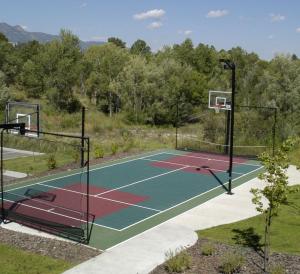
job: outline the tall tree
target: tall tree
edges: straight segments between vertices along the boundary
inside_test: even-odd
[[[151,49],[144,40],[138,39],[132,45],[130,49],[130,53],[132,54],[141,55],[149,55],[151,53]]]
[[[127,50],[119,47],[111,43],[98,46],[92,46],[85,52],[84,57],[85,62],[90,64],[92,69],[86,81],[87,93],[91,100],[94,96],[96,98],[96,102],[100,109],[104,111],[109,113],[110,117],[116,108],[117,100],[116,94],[111,90],[110,84],[116,79],[118,75],[122,70],[129,57]]]
[[[125,48],[126,47],[126,43],[119,38],[115,37],[110,37],[109,39],[108,37],[108,42],[111,43],[112,43],[121,48]]]

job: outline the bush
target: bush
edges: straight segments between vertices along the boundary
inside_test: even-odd
[[[118,144],[114,143],[112,143],[111,146],[111,154],[114,155],[117,153],[118,149]]]
[[[104,150],[102,146],[100,145],[95,145],[94,150],[94,156],[96,159],[101,158],[105,157],[104,156]]]
[[[225,253],[221,259],[220,271],[223,273],[228,274],[232,274],[237,272],[240,270],[244,263],[244,258],[242,255],[234,253]]]
[[[269,273],[272,274],[285,274],[286,272],[283,266],[279,265],[272,265],[269,270]]]
[[[55,157],[55,155],[54,154],[50,154],[47,160],[47,165],[49,170],[55,169],[57,167],[57,163]]]
[[[185,250],[181,249],[179,250],[177,250],[174,252],[170,250],[165,255],[167,260],[165,264],[165,267],[168,272],[172,273],[173,272],[180,273],[190,268],[191,262],[191,258]]]
[[[209,256],[213,254],[215,251],[215,246],[211,243],[208,242],[208,243],[203,244],[201,247],[201,254],[205,256]]]

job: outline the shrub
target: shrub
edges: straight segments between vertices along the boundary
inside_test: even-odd
[[[185,250],[181,249],[177,250],[175,252],[170,250],[165,255],[167,260],[165,264],[165,267],[167,271],[171,273],[173,272],[180,273],[190,268],[191,262],[191,258]]]
[[[269,273],[272,274],[285,274],[286,272],[283,266],[282,266],[278,264],[276,265],[272,265],[269,270]]]
[[[235,253],[225,253],[221,259],[220,271],[223,273],[228,274],[232,274],[237,272],[240,270],[244,263],[244,258],[242,255]]]
[[[201,254],[205,256],[209,256],[213,254],[215,251],[215,246],[211,243],[207,242],[209,243],[204,243],[201,247]]]
[[[114,155],[117,153],[118,149],[118,144],[116,143],[112,143],[111,146],[111,154]]]
[[[105,157],[104,156],[104,150],[102,146],[100,145],[95,145],[94,150],[94,156],[96,159],[101,158]]]
[[[52,170],[50,169],[55,169],[57,167],[57,163],[55,157],[55,155],[54,154],[50,154],[47,160],[47,163],[48,169]]]

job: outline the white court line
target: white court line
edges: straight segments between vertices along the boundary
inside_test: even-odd
[[[175,153],[165,152],[164,154],[174,155],[178,156],[194,158],[203,159],[211,161],[217,161],[229,163],[229,161],[225,160],[218,159],[205,157],[197,156],[188,155]],[[242,163],[233,161],[233,163],[241,165],[245,165],[257,167],[261,167],[261,165],[258,165],[246,163]]]
[[[23,206],[31,208],[45,212],[46,212],[57,215],[71,219],[73,219],[79,221],[87,221],[85,220],[76,218],[66,215],[58,213],[51,211],[48,210],[50,209],[43,209],[36,207],[24,204],[17,202],[17,204],[21,204]],[[102,225],[92,222],[89,221],[89,224],[98,226],[117,231],[121,231],[121,230],[106,226]],[[8,199],[4,199],[4,200],[9,202],[16,203],[16,201],[13,201]]]
[[[23,188],[30,186],[39,184],[53,181],[58,180],[76,175],[81,174],[83,173],[81,172],[76,172],[78,173],[74,173],[59,177],[42,181],[37,182],[30,184],[25,185],[7,190],[4,192],[11,192],[11,191]],[[93,171],[102,169],[118,165],[125,164],[129,162],[135,161],[149,157],[155,156],[166,153],[164,152],[159,152],[161,153],[157,153],[150,155],[144,156],[139,158],[131,159],[127,161],[120,162],[109,165],[98,167],[100,168],[90,169],[90,173]],[[25,183],[24,184],[27,182],[21,182],[17,184]]]
[[[175,205],[161,211],[160,212],[143,219],[126,227],[121,229],[120,231],[121,231],[125,230],[129,228],[146,220],[163,213],[174,208],[190,201],[194,199],[212,191],[216,189],[224,186],[228,184],[230,182],[228,181],[222,185],[220,185],[209,190],[205,192],[199,194]],[[235,181],[258,170],[263,168],[264,167],[260,167],[258,168],[240,176],[232,180],[233,181]],[[174,219],[176,217],[175,215]],[[161,224],[160,222],[159,226]]]
[[[100,196],[90,194],[89,197],[94,197],[94,198],[106,200],[111,201],[117,203],[123,204],[131,206],[133,206],[149,210],[159,212],[161,211],[153,208],[143,206],[136,204],[134,204],[122,201],[112,199],[104,197],[98,197]],[[57,189],[73,193],[78,194],[83,196],[87,196],[87,194],[85,193],[80,192],[68,189],[57,187],[45,184],[39,183],[39,185],[48,187],[49,188]]]
[[[151,159],[142,159],[140,160],[146,161],[157,162],[176,165],[183,166],[185,166],[187,168],[198,168],[202,169],[201,168],[206,170],[210,170],[226,173],[228,173],[228,171],[216,169],[215,168],[205,167],[198,166],[188,165],[177,163],[170,162],[166,161],[155,160]],[[245,173],[233,172],[231,173],[241,175]]]
[[[171,173],[173,173],[184,169],[188,167],[185,166],[180,168],[179,168],[168,172],[157,175],[150,177],[125,185],[122,186],[117,188],[111,189],[107,191],[100,193],[96,195],[98,197],[107,193],[108,193],[124,188],[137,184],[153,179],[159,177],[167,175]]]

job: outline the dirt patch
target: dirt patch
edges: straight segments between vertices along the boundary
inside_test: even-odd
[[[208,240],[206,239],[201,239],[193,246],[187,249],[187,254],[191,257],[192,261],[190,269],[183,272],[186,274],[208,274],[212,274],[221,273],[219,268],[221,263],[222,257],[225,253],[230,252],[236,252],[243,255],[245,262],[240,272],[238,273],[249,274],[263,273],[262,267],[263,263],[263,260],[261,251],[255,251],[252,249],[239,246],[233,246]],[[286,273],[291,274],[300,274],[300,256],[278,253],[272,253],[270,260],[270,265],[281,265],[285,269]],[[214,246],[215,250],[213,254],[209,256],[202,255],[201,249],[203,245],[208,243]],[[165,270],[165,264],[162,264],[152,271],[151,274],[171,274]]]
[[[0,227],[0,243],[19,248],[23,250],[42,255],[49,256],[56,259],[61,259],[69,262],[73,264],[77,264],[87,260],[101,253],[100,251],[80,244],[66,241],[62,241],[38,236],[31,235],[6,229]]]

